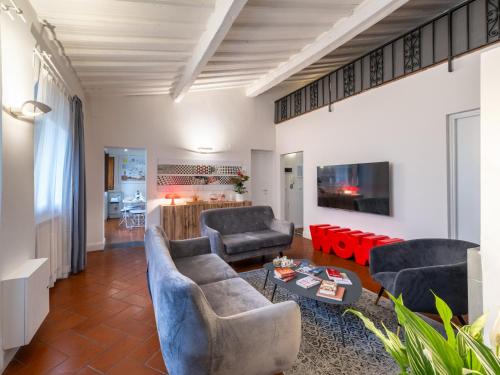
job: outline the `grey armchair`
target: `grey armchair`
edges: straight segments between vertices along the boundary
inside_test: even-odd
[[[276,219],[271,207],[265,206],[253,206],[247,207],[212,209],[203,211],[200,216],[201,235],[209,238],[212,252],[227,261],[235,261],[254,257],[280,253],[288,249],[293,241],[294,224]]]
[[[479,246],[470,242],[447,239],[418,239],[377,247],[371,250],[370,257],[370,275],[382,285],[376,303],[386,290],[395,296],[402,295],[405,305],[415,312],[428,313],[436,313],[434,293],[447,302],[454,314],[463,322],[462,316],[468,312],[467,289],[467,249]]]

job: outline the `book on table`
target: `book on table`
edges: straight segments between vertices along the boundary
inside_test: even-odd
[[[316,294],[319,297],[330,299],[338,301],[342,301],[345,292],[345,288],[337,285],[334,281],[323,280]]]
[[[352,283],[346,273],[342,272],[339,271],[333,268],[328,268],[325,270],[328,278],[332,281],[336,282],[337,284],[344,285],[352,285]]]
[[[296,283],[297,285],[306,289],[308,289],[317,285],[321,283],[322,280],[316,277],[312,276],[307,276],[303,278],[296,281]]]
[[[274,277],[281,280],[286,282],[291,280],[295,278],[296,274],[297,273],[290,268],[288,267],[278,267],[274,269]]]

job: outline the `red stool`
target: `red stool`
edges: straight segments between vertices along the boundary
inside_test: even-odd
[[[350,228],[346,228],[336,227],[338,228],[333,228],[327,229],[327,233],[322,244],[322,251],[326,253],[330,253],[333,249],[333,245],[336,234],[338,233],[350,231]]]
[[[335,233],[332,237],[332,246],[334,253],[338,256],[342,258],[347,259],[351,258],[354,254],[354,250],[350,244],[350,236],[353,234],[363,233],[358,230],[349,230],[351,231],[339,232]]]
[[[318,228],[330,226],[329,224],[316,224],[314,225],[310,225],[310,230],[312,241],[313,249],[317,251],[321,251],[321,245]]]
[[[321,227],[317,228],[317,234],[319,245],[320,250],[323,250],[323,247],[326,242],[327,242],[326,237],[327,239],[327,230],[339,228],[338,226],[334,226],[328,225],[330,226]]]
[[[355,260],[357,264],[363,265],[367,265],[369,261],[369,256],[370,252],[373,247],[377,246],[378,241],[389,238],[388,236],[380,235],[373,235],[371,236],[363,237],[361,240],[361,246],[359,250],[355,254]]]

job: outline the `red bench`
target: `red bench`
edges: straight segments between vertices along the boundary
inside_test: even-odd
[[[349,259],[354,255],[354,251],[351,245],[351,240],[350,242],[351,235],[355,234],[362,233],[361,231],[357,230],[351,230],[349,231],[339,232],[335,233],[332,237],[332,247],[335,254],[340,257],[345,259]]]
[[[321,244],[319,232],[319,228],[323,227],[327,227],[331,225],[327,224],[314,224],[316,225],[311,225],[309,226],[312,240],[313,248],[314,250],[319,251],[321,250]]]
[[[325,253],[331,253],[333,249],[333,244],[336,234],[343,232],[350,231],[350,228],[345,228],[338,227],[334,228],[330,228],[326,230],[326,235],[323,239],[322,246],[322,251]]]
[[[345,259],[350,259],[353,255],[355,260],[358,264],[365,265],[369,263],[370,250],[375,247],[405,241],[400,238],[393,238],[383,235],[376,235],[370,232],[363,232],[359,230],[352,230],[349,228],[343,228],[339,226],[326,224],[309,225],[311,234],[313,249],[317,251],[322,251],[326,253],[334,252],[338,256]]]
[[[324,252],[325,252],[325,246],[328,246],[327,241],[328,243],[327,236],[327,231],[331,229],[336,229],[340,227],[336,226],[328,225],[330,226],[320,227],[318,229],[318,238],[320,245],[320,250]]]

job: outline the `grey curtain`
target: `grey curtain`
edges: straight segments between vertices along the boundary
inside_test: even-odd
[[[73,194],[72,211],[71,268],[71,273],[77,273],[85,269],[86,263],[86,189],[85,166],[84,133],[84,123],[82,103],[78,96],[73,96],[71,103],[71,119],[74,127],[72,168],[73,176]]]

